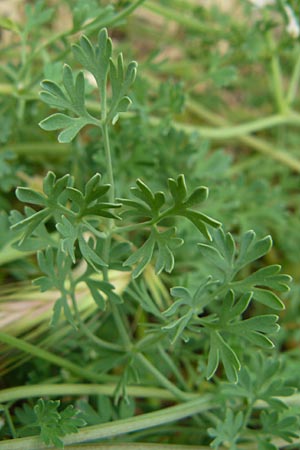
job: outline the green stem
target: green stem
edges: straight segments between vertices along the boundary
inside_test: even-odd
[[[101,395],[114,396],[117,385],[112,383],[104,384],[85,384],[79,383],[77,384],[67,383],[55,384],[31,385],[21,386],[10,388],[0,390],[0,403],[13,401],[17,401],[34,397],[49,396],[59,397],[68,395],[73,396],[82,396]],[[133,386],[127,386],[126,391],[130,397],[151,398],[155,398],[163,400],[176,400],[176,397],[168,390],[153,387]],[[198,397],[198,394],[189,394],[191,399]]]
[[[216,404],[214,404],[211,396],[207,395],[189,401],[178,405],[166,408],[160,410],[130,418],[93,426],[82,428],[75,434],[70,434],[63,439],[65,445],[88,442],[90,441],[109,438],[123,434],[151,428],[180,420],[211,409],[216,408]],[[0,442],[0,450],[39,450],[48,449],[49,447],[42,443],[39,437],[35,437],[23,438]]]
[[[48,351],[24,341],[24,340],[14,337],[6,333],[0,331],[0,341],[12,347],[17,348],[23,352],[31,354],[32,356],[40,358],[58,366],[66,369],[78,376],[80,379],[83,378],[89,380],[93,382],[102,381],[101,376],[83,367],[81,367],[69,361],[65,358],[56,355]]]
[[[34,142],[30,143],[13,143],[9,145],[4,146],[0,148],[0,152],[9,150],[19,155],[29,156],[36,158],[43,158],[46,156],[64,157],[70,154],[72,147],[70,144],[62,144],[54,142]]]
[[[106,123],[102,125],[102,134],[104,142],[105,155],[106,159],[106,165],[107,171],[108,181],[111,186],[108,192],[109,200],[109,202],[114,202],[115,200],[115,194],[113,170],[112,159],[111,154],[109,137],[107,124]],[[106,120],[106,112],[105,115],[105,119],[103,120]],[[111,220],[111,224],[113,224],[113,221]]]
[[[66,450],[132,450],[192,450],[211,450],[211,447],[203,446],[186,445],[166,444],[142,443],[137,442],[133,443],[129,443],[105,444],[89,444],[82,446],[83,445],[75,446],[68,446]]]
[[[118,233],[128,232],[137,230],[138,229],[143,229],[148,227],[152,225],[153,223],[153,221],[152,220],[141,223],[135,224],[122,227],[116,227],[112,229],[112,234],[117,232]]]
[[[294,158],[283,150],[277,150],[271,145],[262,139],[251,136],[237,136],[238,140],[243,143],[253,148],[259,152],[266,155],[275,160],[280,162],[289,167],[296,172],[300,172],[300,161]],[[194,114],[198,116],[217,126],[221,126],[228,125],[227,121],[222,117],[210,111],[197,103],[190,100],[187,104],[188,109]]]
[[[109,23],[105,26],[111,26],[118,22],[122,20],[126,17],[128,16],[143,3],[146,1],[144,0],[137,0],[131,4],[122,11],[119,13],[115,15],[116,16],[107,22]]]
[[[271,53],[271,62],[270,67],[271,71],[273,92],[278,111],[282,113],[286,112],[287,108],[287,104],[285,100],[285,96],[283,87],[283,83],[281,67],[276,46],[274,42],[271,30],[265,33],[267,44]]]
[[[298,54],[294,68],[291,78],[288,91],[287,98],[287,102],[289,106],[295,101],[299,84],[300,78],[300,46],[298,43]]]
[[[170,356],[161,345],[158,345],[158,351],[160,355],[170,369],[173,373],[179,382],[184,388],[185,389],[187,389],[187,386],[185,380],[180,371],[176,365],[173,360]]]
[[[153,2],[148,0],[144,6],[147,9],[168,19],[170,19],[187,28],[191,30],[197,31],[201,33],[213,33],[220,32],[220,29],[215,26],[215,24],[208,24],[199,21],[178,11],[173,8],[169,8]]]
[[[75,293],[75,284],[71,278],[71,283],[70,294],[78,326],[80,330],[86,337],[97,345],[101,348],[109,350],[115,352],[123,352],[124,348],[116,344],[102,340],[102,339],[92,333],[82,320],[80,313],[78,309]],[[69,276],[72,277],[72,274]]]
[[[6,406],[4,408],[4,414],[9,428],[12,436],[14,439],[17,438],[17,433],[15,428],[10,414],[9,408],[10,407]]]
[[[300,126],[300,117],[296,114],[293,113],[289,114],[278,114],[237,125],[230,126],[214,127],[208,127],[196,125],[191,125],[184,123],[174,121],[173,124],[174,128],[189,132],[187,133],[199,132],[203,138],[221,140],[241,137],[248,134],[281,125],[293,125]],[[150,121],[154,125],[159,124],[160,120],[159,118],[151,117]]]
[[[179,389],[162,374],[142,353],[137,353],[136,357],[140,363],[144,366],[144,368],[152,374],[159,382],[159,383],[167,389],[180,400],[185,400],[190,397],[190,394],[182,391]]]

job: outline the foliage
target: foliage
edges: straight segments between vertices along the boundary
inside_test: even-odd
[[[71,404],[62,411],[58,411],[60,404],[59,400],[56,401],[39,399],[33,408],[31,408],[25,404],[23,408],[19,408],[16,410],[16,414],[23,426],[21,430],[21,434],[26,433],[30,430],[34,432],[37,427],[40,431],[40,436],[43,442],[47,445],[53,444],[57,448],[64,448],[62,437],[69,433],[74,433],[78,432],[78,427],[81,427],[85,425],[85,420],[76,417],[78,413]]]
[[[0,297],[0,372],[3,377],[1,397],[0,448],[37,448],[42,445],[58,447],[107,439],[112,449],[121,446],[164,448],[164,444],[177,444],[178,450],[192,446],[219,448],[273,450],[285,445],[299,446],[299,319],[299,160],[298,156],[300,115],[297,93],[300,77],[298,3],[291,1],[241,0],[237,14],[180,0],[118,2],[70,0],[60,2],[41,0],[25,5],[20,20],[2,17],[0,23],[5,30],[0,81],[1,150],[0,155],[0,263],[2,267]],[[123,51],[130,56],[129,63],[124,62]],[[41,397],[35,404],[30,397]],[[139,9],[142,15],[130,14]]]

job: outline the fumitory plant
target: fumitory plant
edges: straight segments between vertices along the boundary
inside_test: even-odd
[[[142,2],[118,3],[117,9],[103,4],[96,14],[96,2],[77,1],[70,35],[76,35],[70,56],[64,34],[55,37],[63,47],[58,61],[44,71],[47,76],[40,84],[39,100],[34,99],[45,116],[39,118],[39,134],[45,143],[48,135],[57,136],[57,152],[66,150],[70,162],[42,167],[43,177],[34,183],[7,149],[0,163],[6,190],[18,184],[10,213],[0,216],[4,239],[0,243],[5,250],[8,240],[10,251],[6,264],[24,255],[32,262],[23,270],[33,278],[33,285],[13,300],[19,306],[23,300],[33,310],[31,320],[17,331],[9,317],[0,334],[4,357],[0,364],[5,381],[11,372],[16,373],[16,383],[0,390],[0,409],[2,416],[0,449],[85,448],[191,449],[195,448],[275,450],[299,445],[299,423],[297,353],[283,351],[290,341],[279,323],[288,317],[295,290],[290,294],[291,277],[283,272],[267,226],[271,222],[275,231],[284,226],[284,217],[292,217],[293,204],[286,206],[283,201],[296,187],[283,170],[274,174],[284,182],[284,194],[271,176],[265,181],[236,175],[232,157],[219,148],[211,155],[209,137],[222,132],[231,137],[250,126],[215,130],[205,127],[198,147],[198,135],[192,125],[179,125],[176,118],[184,109],[186,100],[182,83],[162,82],[149,107],[144,93],[156,86],[137,74],[138,63],[124,61],[122,53],[116,55],[105,24],[117,24]],[[36,81],[32,79],[34,56],[45,55],[37,46],[28,56],[27,38],[37,32],[33,24],[49,23],[54,10],[44,8],[44,1],[27,7],[27,26],[22,30],[6,20],[6,26],[22,36],[23,65],[15,82],[25,81],[26,96],[19,93],[15,98],[21,130],[31,105],[28,92]],[[264,33],[264,49],[273,50],[271,63],[273,80],[277,81],[278,60],[271,39],[274,2],[251,2],[264,17],[257,26],[257,37]],[[217,86],[230,85],[235,78],[236,67],[225,67],[220,54],[205,62],[211,81]],[[188,40],[193,41],[198,22],[170,14],[169,2],[146,2],[151,10],[189,24]],[[291,6],[279,1],[274,20],[284,17],[291,37],[292,18],[296,20]],[[146,73],[153,66],[160,70],[154,56],[141,64]],[[267,152],[265,144],[246,134],[244,139]],[[273,159],[290,166],[296,162],[278,153]],[[282,95],[275,89],[274,103],[284,112]],[[256,161],[250,161],[257,173],[268,172]],[[272,205],[269,216],[257,199]],[[10,299],[15,290],[3,289],[3,298]],[[17,277],[18,270],[10,268],[10,277]],[[246,228],[252,217],[254,222],[253,229]],[[200,8],[195,10],[200,18],[205,13]],[[42,314],[42,320],[35,319],[37,310]],[[31,304],[35,297],[39,299],[39,306]],[[176,7],[182,8],[182,2],[176,0]]]

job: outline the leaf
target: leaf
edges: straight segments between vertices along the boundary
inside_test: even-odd
[[[137,67],[137,63],[133,60],[127,67],[126,72],[124,69],[124,65],[123,58],[122,54],[118,54],[117,65],[110,59],[110,78],[112,90],[112,95],[111,102],[107,118],[108,121],[112,121],[114,125],[118,119],[119,113],[126,112],[131,104],[131,99],[127,95],[129,89],[134,82],[136,77]]]
[[[83,72],[79,72],[75,78],[71,66],[65,65],[63,72],[63,83],[65,92],[53,81],[46,80],[41,83],[43,90],[40,95],[42,100],[46,103],[54,107],[71,111],[79,117],[71,117],[65,114],[59,113],[54,114],[41,121],[39,124],[41,128],[48,131],[60,129],[64,130],[57,136],[60,143],[68,143],[72,141],[83,127],[89,124],[99,125],[99,122],[88,113],[85,106],[85,84]]]
[[[262,411],[261,416],[260,416],[264,434],[280,437],[286,441],[291,443],[293,440],[293,438],[299,438],[299,427],[297,417],[293,416],[287,416],[281,418],[277,411],[271,411],[273,412],[266,411]]]
[[[272,245],[272,241],[271,236],[266,236],[265,238],[255,241],[256,234],[252,231],[249,231],[244,237],[241,242],[241,249],[238,257],[236,261],[236,265],[239,270],[248,264],[260,258],[270,251]]]
[[[218,331],[210,331],[210,347],[208,363],[207,370],[207,379],[211,378],[214,374],[218,366],[220,360],[223,364],[225,371],[227,377],[229,381],[233,383],[237,383],[238,379],[238,371],[240,370],[241,366],[236,354],[230,346],[226,343]]]
[[[237,296],[247,292],[251,292],[255,300],[273,309],[278,310],[284,309],[284,305],[276,293],[272,292],[271,289],[282,291],[289,291],[288,283],[291,281],[291,277],[285,274],[280,273],[281,266],[277,265],[268,266],[258,270],[247,277],[239,280],[240,269],[251,263],[257,258],[261,258],[270,248],[272,242],[269,236],[259,240],[255,240],[256,234],[252,231],[246,232],[242,237],[238,255],[235,243],[231,234],[220,229],[213,232],[213,239],[212,243],[206,244],[199,244],[203,257],[209,264],[215,276],[223,282],[229,283],[229,288],[233,290]]]
[[[45,207],[37,212],[30,208],[25,208],[26,217],[18,216],[18,220],[14,220],[11,228],[14,230],[22,230],[23,234],[19,242],[19,246],[32,235],[40,226],[48,221],[52,216],[56,217],[57,213],[62,211],[61,210],[64,206],[66,199],[63,199],[64,190],[73,183],[73,179],[68,174],[59,179],[58,180],[53,172],[48,172],[47,176],[44,179],[43,186],[44,194],[27,188],[17,188],[17,197],[22,201],[26,201],[39,206],[43,206]]]
[[[262,316],[257,316],[246,319],[239,323],[232,323],[229,329],[231,333],[235,333],[254,344],[263,348],[273,348],[274,346],[273,342],[264,334],[270,334],[275,333],[279,331],[279,325],[277,324],[278,316],[274,315],[260,315]]]
[[[127,208],[124,216],[142,220],[143,221],[151,221],[154,223],[158,223],[167,217],[181,216],[185,217],[193,223],[204,236],[210,239],[210,235],[206,226],[219,227],[220,223],[208,216],[196,210],[190,208],[191,205],[195,205],[206,199],[208,190],[204,187],[198,187],[188,196],[184,176],[180,175],[177,180],[169,179],[169,187],[173,200],[172,205],[168,206],[166,202],[166,197],[164,193],[160,191],[153,193],[149,186],[139,179],[136,181],[137,187],[131,188],[131,192],[138,200],[125,199],[123,198],[119,199]]]
[[[64,253],[68,254],[71,258],[74,264],[76,260],[75,255],[75,243],[78,237],[78,229],[76,229],[68,219],[64,216],[62,216],[61,221],[56,224],[56,227],[58,231],[63,237],[63,239],[61,239],[61,248]]]
[[[103,93],[106,88],[107,77],[109,70],[110,59],[112,52],[112,42],[107,33],[107,30],[104,28],[99,31],[97,44],[95,48],[86,36],[82,36],[79,43],[72,46],[72,49],[74,56],[81,65],[87,70],[92,73],[98,85],[100,92]]]
[[[36,418],[36,423],[40,428],[40,436],[43,442],[47,445],[53,445],[59,448],[65,448],[61,438],[70,433],[74,433],[78,432],[78,427],[83,427],[86,423],[84,420],[77,417],[78,413],[71,404],[63,410],[59,412],[58,409],[60,405],[60,401],[47,400],[39,399],[37,403],[34,407],[34,411]]]
[[[239,437],[240,431],[242,430],[244,419],[242,410],[235,414],[232,409],[226,409],[225,418],[223,421],[218,418],[215,428],[209,428],[208,432],[210,436],[215,438],[210,444],[211,447],[218,449],[220,445],[224,446],[223,445],[232,450],[236,450],[236,443]]]
[[[130,266],[136,264],[137,265],[132,274],[133,278],[137,278],[151,261],[155,248],[157,248],[158,252],[155,267],[155,272],[158,274],[164,270],[168,272],[172,272],[174,265],[174,259],[173,250],[182,245],[183,241],[175,236],[175,229],[171,228],[163,232],[159,232],[153,227],[150,235],[144,244],[124,262],[123,266]]]
[[[170,178],[168,181],[169,187],[173,200],[172,214],[186,217],[186,218],[192,222],[207,239],[211,240],[210,234],[207,228],[207,225],[217,228],[221,226],[220,222],[196,210],[189,208],[206,199],[208,194],[208,189],[205,187],[197,187],[189,196],[187,193],[187,189],[184,175],[179,175],[176,180]]]
[[[98,307],[102,310],[106,310],[106,305],[107,299],[113,303],[118,304],[122,303],[121,299],[114,291],[115,287],[109,283],[104,281],[100,281],[89,278],[85,278],[84,280],[88,287]]]
[[[100,268],[98,267],[107,267],[107,265],[103,260],[94,250],[89,244],[90,243],[86,242],[83,236],[79,235],[78,240],[79,248],[83,257],[87,262],[96,272],[100,272]]]
[[[135,252],[131,255],[127,259],[123,264],[125,266],[131,266],[137,264],[132,273],[133,278],[137,278],[144,270],[149,263],[151,261],[155,246],[155,238],[152,232],[143,245]]]
[[[45,130],[50,131],[48,130],[64,129],[58,136],[58,141],[61,143],[70,143],[76,136],[83,127],[92,122],[84,117],[76,118],[72,118],[63,114],[57,113],[52,115],[40,122],[40,127]]]

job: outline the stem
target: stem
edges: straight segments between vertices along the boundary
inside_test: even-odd
[[[19,155],[30,156],[35,158],[39,158],[47,156],[49,157],[53,156],[58,157],[64,157],[70,154],[71,150],[71,144],[62,144],[54,142],[53,143],[45,142],[33,142],[31,143],[18,143],[20,144],[13,143],[8,146],[1,147],[0,152],[10,150]]]
[[[109,140],[108,127],[106,123],[105,122],[102,126],[102,133],[104,141],[104,145],[107,171],[108,181],[111,186],[108,192],[109,200],[109,202],[114,202],[115,198],[115,188],[113,172],[113,168],[111,155],[110,144]],[[102,109],[102,113],[105,114],[104,116],[104,120],[106,120],[106,112]],[[110,224],[113,224],[113,219],[110,219]]]
[[[66,450],[132,450],[192,450],[211,450],[211,447],[203,446],[186,445],[166,444],[142,443],[134,442],[136,443],[132,443],[102,444],[90,444],[82,446],[83,445],[75,446],[68,446]]]
[[[160,355],[170,369],[173,373],[181,385],[186,389],[187,389],[187,386],[185,380],[180,371],[176,365],[173,360],[170,356],[164,349],[161,345],[158,345],[158,350]]]
[[[31,385],[21,386],[10,388],[0,390],[0,402],[2,403],[12,401],[17,401],[34,397],[49,396],[59,397],[64,396],[82,396],[101,395],[114,396],[117,385],[112,383],[104,384],[84,384],[80,383],[76,384],[68,383],[56,384]],[[163,400],[176,400],[176,397],[168,390],[154,387],[142,386],[127,386],[126,391],[130,397],[151,398],[149,399],[157,398]],[[189,394],[191,398],[198,398],[198,394]]]
[[[271,53],[271,70],[273,89],[274,96],[278,111],[284,113],[287,109],[287,105],[284,97],[285,97],[283,86],[282,74],[281,67],[275,44],[270,30],[265,35],[267,44]]]
[[[74,290],[74,283],[72,279],[71,282],[71,289],[69,294],[70,294],[75,313],[76,318],[80,330],[84,335],[98,346],[104,349],[105,349],[116,352],[120,352],[124,351],[123,347],[113,343],[105,341],[100,338],[92,333],[82,320],[81,317],[80,313],[78,309],[77,303]]]
[[[48,351],[24,341],[24,340],[14,337],[6,333],[0,331],[0,341],[12,347],[18,348],[20,350],[47,361],[65,369],[69,370],[80,378],[84,378],[93,382],[98,381],[102,382],[102,377],[96,373],[93,372],[83,367],[81,367],[67,360],[66,358],[60,357]]]
[[[195,132],[199,132],[203,138],[221,140],[242,137],[245,135],[280,125],[300,125],[300,119],[298,115],[294,113],[290,114],[278,114],[237,125],[216,127],[208,127],[196,125],[191,125],[184,123],[174,121],[173,124],[174,128],[185,131],[189,133]],[[155,117],[151,117],[150,120],[153,125],[159,125],[160,119]]]
[[[170,9],[166,7],[148,0],[144,6],[145,8],[166,18],[174,21],[181,25],[187,27],[188,29],[197,31],[201,33],[214,33],[222,31],[213,24],[207,24],[203,22],[198,21],[193,18],[175,10],[176,9]]]
[[[295,101],[299,84],[300,78],[300,47],[298,44],[298,54],[294,68],[291,78],[287,96],[287,102],[289,106]]]
[[[238,136],[238,140],[253,148],[263,154],[265,154],[275,160],[280,162],[289,167],[296,172],[300,172],[300,161],[294,158],[288,154],[283,150],[274,150],[274,147],[262,139],[252,136]],[[199,117],[203,118],[209,122],[214,124],[217,126],[221,126],[228,125],[227,121],[222,117],[210,111],[204,107],[192,101],[188,101],[187,105],[188,109]]]
[[[186,400],[191,395],[188,393],[184,392],[179,389],[162,374],[142,353],[137,353],[136,357],[140,363],[144,366],[144,368],[152,374],[159,382],[159,383],[175,395],[178,399],[182,400]]]
[[[181,404],[160,410],[130,418],[93,426],[86,427],[79,430],[77,434],[73,433],[62,439],[65,445],[88,442],[94,440],[109,438],[123,434],[151,428],[180,420],[211,409],[216,407],[211,396],[207,395]],[[35,437],[23,438],[0,442],[0,450],[41,450],[51,448],[42,443],[39,437]]]
[[[12,436],[14,439],[17,438],[17,433],[14,426],[9,410],[9,408],[10,407],[6,406],[3,408],[5,417],[9,428]]]

